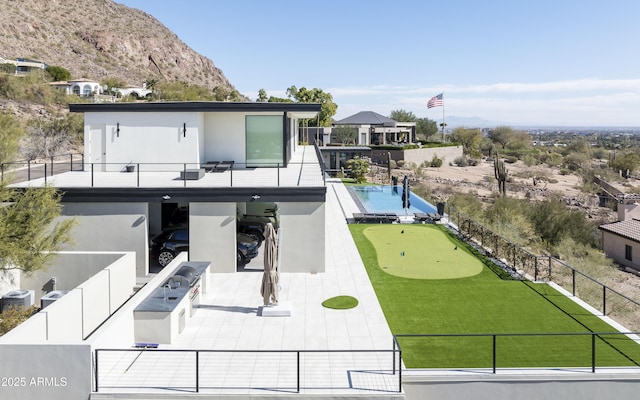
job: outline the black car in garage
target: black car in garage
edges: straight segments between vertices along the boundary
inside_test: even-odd
[[[189,250],[189,227],[171,227],[165,229],[151,240],[150,253],[151,258],[155,260],[163,267],[169,264],[175,257],[178,253]],[[237,233],[236,237],[237,247],[237,261],[238,265],[244,265],[254,258],[258,255],[259,242],[247,235],[242,233]]]

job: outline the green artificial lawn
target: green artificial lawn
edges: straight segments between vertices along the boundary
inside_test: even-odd
[[[398,249],[388,250],[388,242],[396,239],[400,225],[379,225],[353,224],[349,226],[391,330],[395,334],[470,334],[615,332],[616,330],[548,285],[514,280],[479,255],[483,266],[478,274],[452,279],[417,279],[415,274],[409,277],[390,274],[384,263]],[[591,367],[591,335],[564,335],[560,336],[500,336],[496,338],[497,350],[497,367]],[[410,368],[490,368],[492,364],[492,337],[475,336],[471,337],[399,337],[405,365]],[[458,262],[451,255],[453,246],[458,246],[458,253],[475,254],[475,250],[460,242],[442,226],[428,225],[410,225],[411,231],[424,229],[428,239],[443,235],[447,236],[446,246],[439,248],[430,246],[423,240],[406,240],[404,261],[408,269],[432,268],[433,260],[440,259],[439,268],[456,268],[448,262]],[[622,335],[604,335],[596,338],[596,366],[640,366],[640,346]],[[385,238],[384,231],[388,231],[389,238]],[[415,252],[418,256],[406,258]],[[409,226],[404,225],[406,236]]]
[[[327,308],[342,310],[346,309],[350,309],[356,307],[359,303],[357,299],[351,296],[337,296],[328,299],[323,302],[322,301],[322,305]]]

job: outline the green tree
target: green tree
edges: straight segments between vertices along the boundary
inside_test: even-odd
[[[593,246],[597,245],[596,229],[594,225],[586,219],[582,212],[568,209],[566,205],[558,198],[551,199],[531,204],[527,211],[536,233],[542,241],[553,247],[557,245],[566,237],[571,238],[577,242]]]
[[[357,138],[357,129],[353,127],[347,126],[339,126],[332,128],[332,134],[340,143],[345,144],[353,144]]]
[[[64,245],[71,242],[70,233],[75,221],[70,219],[56,221],[61,209],[60,200],[61,194],[52,187],[19,189],[7,187],[3,184],[0,188],[0,204],[5,205],[0,208],[0,270],[19,270],[29,273],[46,268],[55,256],[54,252],[61,250]]]
[[[0,73],[10,74],[14,74],[16,71],[16,65],[15,65],[11,63],[3,63],[1,64],[0,65]]]
[[[14,161],[19,149],[20,140],[24,133],[17,118],[9,114],[4,114],[0,113],[0,163],[4,163]]]
[[[369,162],[365,159],[358,157],[353,158],[347,161],[347,168],[351,170],[350,175],[355,179],[356,183],[362,183],[366,182],[366,177],[369,172],[370,167]]]
[[[256,100],[256,102],[267,102],[268,100],[267,94],[265,90],[261,88],[260,90],[259,88],[258,96]]]
[[[46,68],[46,72],[50,75],[54,82],[55,81],[67,81],[71,79],[71,72],[66,69],[60,66],[49,66]]]
[[[20,324],[29,318],[39,310],[34,306],[27,308],[12,305],[3,310],[2,314],[2,318],[0,318],[0,337],[7,333]]]
[[[321,110],[319,114],[319,126],[324,127],[330,126],[332,122],[332,117],[337,113],[337,104],[333,102],[333,98],[331,94],[318,88],[310,89],[303,87],[299,89],[296,86],[292,86],[287,89],[287,96],[299,103],[317,103],[321,104]],[[316,120],[309,120],[309,126],[316,126]]]
[[[398,122],[415,122],[417,121],[417,117],[412,112],[401,109],[397,109],[399,110],[392,110],[389,116],[389,118],[390,118]]]
[[[471,129],[459,127],[459,128],[454,129],[451,135],[451,140],[460,143],[463,147],[463,152],[468,155],[473,156],[479,156],[481,152],[480,151],[480,145],[483,139],[483,135],[480,129]]]
[[[515,130],[513,128],[506,126],[499,126],[492,130],[488,133],[488,137],[492,142],[500,145],[504,150],[511,139],[512,140],[515,134]]]
[[[438,132],[438,127],[436,121],[432,120],[428,118],[421,118],[416,120],[416,135],[421,138],[425,141],[429,141],[431,137],[435,136]]]
[[[627,170],[631,173],[637,169],[640,164],[640,156],[637,152],[631,151],[627,151],[615,154],[615,158],[609,162],[609,166],[616,171],[626,172]]]

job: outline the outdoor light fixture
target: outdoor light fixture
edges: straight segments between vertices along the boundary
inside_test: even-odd
[[[119,137],[120,129],[119,123],[118,121],[116,131],[117,137]]]
[[[169,200],[172,198],[168,195],[165,195],[161,197],[163,198],[161,199],[165,200]]]
[[[183,137],[186,137],[186,123],[184,123],[183,126]]]
[[[255,194],[251,196],[253,202],[254,201],[260,199],[261,196],[257,194]]]

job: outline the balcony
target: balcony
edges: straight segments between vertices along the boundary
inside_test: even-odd
[[[254,163],[250,165],[234,162],[231,168],[212,168],[206,163],[87,163],[80,157],[52,158],[44,163],[27,162],[3,164],[1,170],[2,180],[10,180],[12,187],[38,187],[46,184],[60,188],[219,188],[230,187],[239,188],[262,187],[325,187],[324,170],[317,152],[313,146],[300,146],[286,167],[272,164],[262,167]]]

